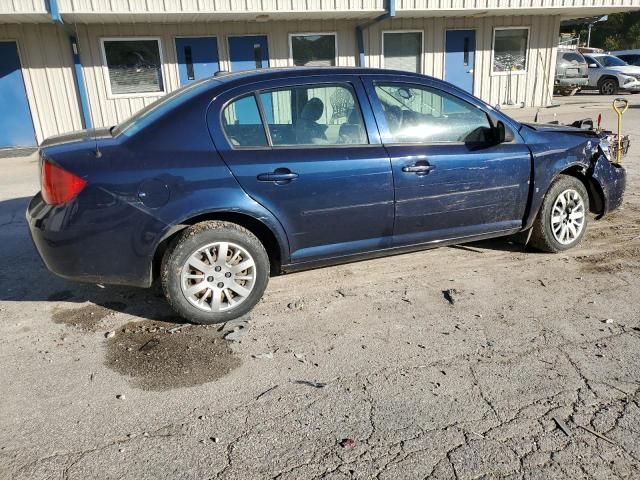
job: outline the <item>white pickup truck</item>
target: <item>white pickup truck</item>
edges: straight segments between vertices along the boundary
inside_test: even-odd
[[[612,55],[606,54],[585,54],[584,56],[588,65],[588,86],[582,88],[598,89],[601,95],[616,95],[621,89],[632,93],[636,93],[640,92],[640,67],[629,65],[622,60]]]

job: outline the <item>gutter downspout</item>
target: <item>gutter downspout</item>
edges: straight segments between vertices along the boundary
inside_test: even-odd
[[[364,30],[373,25],[389,18],[392,18],[396,16],[396,0],[386,0],[386,12],[383,14],[361,25],[356,26],[356,34],[358,53],[358,66],[362,67],[366,67],[366,58],[364,48]]]
[[[60,27],[69,38],[74,65],[73,77],[78,101],[80,106],[81,122],[83,129],[87,129],[92,128],[92,124],[86,85],[79,53],[77,37],[64,22],[59,12],[57,0],[46,0],[46,5],[52,20],[56,25]]]

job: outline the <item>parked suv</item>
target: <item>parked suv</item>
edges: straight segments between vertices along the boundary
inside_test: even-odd
[[[574,95],[580,88],[588,85],[588,70],[587,63],[581,53],[571,50],[569,51],[558,51],[556,61],[556,65],[554,85],[554,93],[558,93],[562,95]]]
[[[249,312],[263,295],[270,275],[388,254],[531,231],[531,244],[547,252],[560,252],[579,244],[586,230],[589,211],[601,216],[621,205],[626,176],[624,168],[612,162],[609,148],[594,131],[554,125],[527,125],[518,122],[457,87],[437,79],[401,71],[347,68],[295,68],[240,72],[198,81],[153,103],[123,123],[109,129],[84,131],[45,140],[40,147],[41,190],[30,202],[27,214],[32,239],[49,270],[73,280],[149,287],[158,278],[169,302],[181,316],[198,323],[223,322]]]
[[[635,66],[640,66],[640,49],[635,49],[631,50],[627,50],[608,52],[613,55],[614,55],[627,63],[627,64]]]
[[[584,56],[588,63],[589,87],[598,89],[601,95],[613,95],[617,94],[619,90],[625,90],[634,93],[640,92],[640,67],[629,65],[624,61],[614,55],[606,54],[585,54]]]

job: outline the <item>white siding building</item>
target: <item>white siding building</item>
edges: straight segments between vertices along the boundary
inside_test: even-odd
[[[96,127],[116,124],[152,101],[190,81],[223,70],[303,65],[323,65],[385,67],[411,70],[452,81],[490,103],[508,106],[546,106],[551,98],[557,42],[561,20],[640,9],[640,0],[0,0],[0,148],[33,145],[52,135],[91,126]]]

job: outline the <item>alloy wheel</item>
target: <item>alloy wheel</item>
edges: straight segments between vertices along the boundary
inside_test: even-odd
[[[584,201],[579,193],[573,189],[567,189],[560,193],[556,199],[553,205],[551,217],[551,228],[555,239],[562,245],[567,245],[576,241],[580,236],[585,224],[585,206]]]
[[[219,312],[226,311],[236,308],[247,299],[253,289],[256,279],[256,265],[254,260],[246,249],[234,243],[228,242],[215,242],[200,248],[190,255],[182,268],[181,277],[181,288],[184,295],[191,304],[200,309],[209,312]]]

